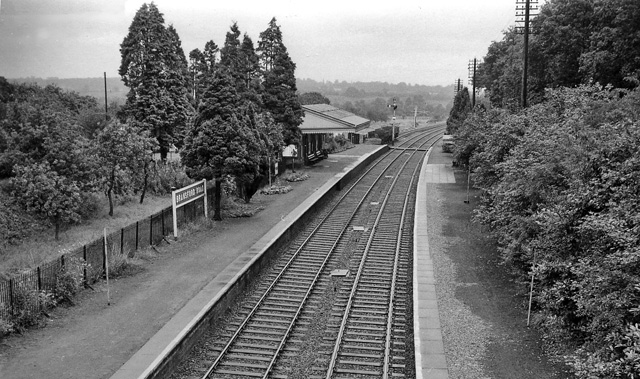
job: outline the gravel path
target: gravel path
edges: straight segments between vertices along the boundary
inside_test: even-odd
[[[471,222],[472,209],[477,206],[479,191],[473,189],[470,193],[470,204],[466,204],[466,171],[455,170],[456,184],[428,184],[428,198],[433,200],[428,203],[429,246],[434,265],[438,301],[445,351],[451,379],[515,379],[550,379],[571,378],[563,364],[554,363],[544,355],[539,334],[526,326],[526,297],[516,295],[518,288],[508,275],[506,267],[500,265],[500,258],[493,241],[483,227]],[[436,147],[428,163],[451,163],[450,155],[444,154]]]

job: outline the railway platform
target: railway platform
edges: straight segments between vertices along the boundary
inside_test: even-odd
[[[347,175],[349,170],[377,151],[382,146],[358,145],[352,149],[328,157],[305,170],[312,176],[286,195],[280,195],[265,209],[253,217],[234,221],[231,229],[244,228],[245,232],[233,232],[229,229],[220,231],[219,235],[209,238],[206,246],[172,244],[171,248],[196,249],[202,251],[186,254],[181,253],[175,259],[191,263],[185,264],[174,264],[153,275],[170,277],[130,290],[131,295],[119,294],[120,299],[107,308],[101,307],[93,317],[83,317],[74,327],[62,329],[49,339],[58,341],[54,351],[47,347],[32,346],[19,353],[27,358],[13,356],[5,367],[0,363],[0,376],[28,379],[42,377],[131,379],[149,377],[180,342],[181,337],[191,332],[199,315],[212,305],[254,261],[258,255],[280,235],[325,192]],[[416,301],[414,319],[415,328],[417,378],[448,378],[447,364],[442,345],[432,266],[428,252],[428,238],[426,230],[425,184],[451,182],[453,170],[437,144],[434,148],[429,160],[422,166],[414,238],[416,270],[414,297]],[[170,297],[183,297],[185,302],[175,309],[164,309],[172,306]],[[144,313],[170,314],[167,318],[146,316],[137,321],[136,316]],[[203,284],[194,283],[197,275],[208,276]],[[100,323],[119,326],[111,329],[99,328]],[[215,261],[218,267],[208,266]],[[187,281],[190,286],[184,291]]]
[[[368,158],[385,147],[377,145],[357,145],[353,148],[336,154],[330,154],[328,158],[305,169],[312,177],[304,182],[304,187],[294,189],[299,192],[298,196],[285,203],[280,204],[281,210],[277,219],[265,220],[267,224],[261,224],[259,233],[265,233],[249,248],[244,250],[240,249],[234,252],[236,258],[214,277],[194,296],[155,334],[111,376],[111,379],[125,379],[153,377],[155,372],[159,371],[173,351],[178,348],[184,336],[193,332],[199,319],[229,292],[233,284],[240,280],[269,246],[273,245],[282,234],[326,193],[339,183],[342,178]],[[246,240],[239,240],[234,245],[239,246],[246,245]],[[241,233],[234,238],[244,238]],[[210,247],[215,250],[215,246]]]
[[[436,281],[434,275],[434,268],[429,249],[429,234],[427,224],[427,200],[427,185],[433,183],[437,184],[456,183],[450,154],[442,153],[441,140],[431,148],[426,159],[421,168],[417,191],[414,224],[414,261],[413,274],[414,336],[416,364],[416,379],[448,379],[449,375],[442,334],[436,292]]]

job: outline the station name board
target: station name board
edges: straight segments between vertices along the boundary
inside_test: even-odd
[[[207,206],[207,201],[206,180],[202,180],[202,181],[195,183],[177,190],[172,191],[172,202],[173,226],[174,238],[178,239],[177,209],[182,206],[197,199],[203,198],[204,202],[204,212],[205,218],[208,217]]]
[[[205,191],[205,185],[204,181],[202,182],[196,183],[193,185],[176,191],[175,196],[175,200],[176,206],[182,205],[198,198],[204,195]]]

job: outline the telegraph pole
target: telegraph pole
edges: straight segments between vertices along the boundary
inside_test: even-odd
[[[462,80],[458,78],[454,83],[454,94],[457,94],[462,88],[461,81]]]
[[[524,18],[516,21],[525,23],[522,31],[524,39],[523,50],[523,70],[522,77],[521,100],[522,109],[527,107],[528,89],[528,52],[530,27],[529,27],[531,12],[530,14],[532,2],[534,6],[533,10],[537,10],[537,6],[538,0],[516,0],[516,16]],[[520,5],[524,5],[521,8]]]
[[[476,95],[475,97],[476,89],[476,74],[477,60],[475,57],[474,59],[469,61],[469,79],[470,83],[472,86],[472,108],[474,108],[476,103]]]
[[[523,65],[522,88],[521,103],[523,108],[527,108],[527,88],[528,66],[528,52],[529,36],[529,32],[530,0],[525,0],[526,6],[525,4],[524,37]]]

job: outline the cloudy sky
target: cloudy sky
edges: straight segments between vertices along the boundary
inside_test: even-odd
[[[275,16],[283,34],[284,43],[297,66],[296,77],[316,80],[375,81],[435,85],[450,85],[459,77],[466,81],[468,60],[483,57],[491,42],[502,38],[502,31],[515,23],[515,0],[328,0],[318,1],[260,0],[154,0],[168,24],[173,24],[180,36],[186,54],[194,48],[203,48],[206,41],[212,40],[221,46],[231,24],[236,21],[241,31],[248,34],[256,45],[260,32],[266,29],[271,18]],[[29,77],[101,77],[105,71],[109,77],[116,76],[121,57],[119,47],[136,12],[146,0],[0,0],[0,75],[8,78]]]

